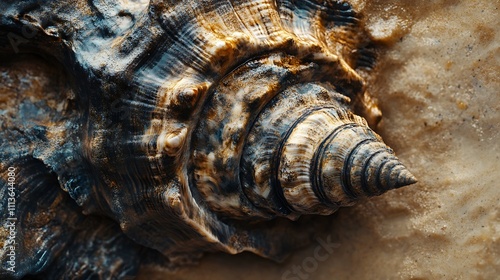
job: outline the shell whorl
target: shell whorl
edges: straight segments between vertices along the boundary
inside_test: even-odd
[[[351,205],[358,199],[369,196],[379,195],[388,190],[415,182],[414,178],[401,164],[377,134],[370,129],[366,121],[350,111],[349,98],[339,92],[344,82],[339,74],[334,84],[329,80],[332,69],[319,67],[319,62],[313,59],[281,53],[276,53],[247,62],[229,74],[213,90],[200,113],[199,122],[192,133],[188,171],[190,178],[189,183],[193,193],[198,193],[211,209],[234,219],[239,219],[251,216],[264,217],[285,216],[293,220],[303,214],[331,214],[340,207]]]

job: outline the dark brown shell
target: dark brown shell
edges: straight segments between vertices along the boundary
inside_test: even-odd
[[[381,116],[367,93],[359,71],[367,73],[373,62],[373,49],[359,16],[348,3],[333,1],[123,1],[49,2],[25,1],[0,3],[0,28],[2,53],[36,53],[60,63],[69,83],[65,93],[54,97],[63,108],[25,97],[11,109],[13,115],[2,120],[1,164],[2,188],[0,203],[6,209],[8,167],[16,168],[18,261],[14,274],[3,261],[0,276],[18,278],[31,274],[60,278],[66,276],[81,278],[96,276],[118,278],[134,274],[141,263],[147,263],[160,253],[165,257],[161,265],[172,266],[198,258],[202,252],[217,251],[232,253],[250,251],[279,261],[295,247],[306,244],[314,230],[299,226],[304,220],[295,221],[302,215],[315,214],[327,215],[364,197],[378,195],[388,190],[414,183],[414,179],[363,118],[352,113],[362,114],[373,125]],[[35,113],[25,106],[44,108]],[[36,239],[26,239],[34,232],[39,232]],[[3,260],[8,256],[5,249],[0,254]],[[9,213],[3,210],[2,218],[7,220]]]

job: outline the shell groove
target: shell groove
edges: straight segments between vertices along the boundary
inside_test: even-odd
[[[11,121],[1,133],[8,140],[0,143],[3,163],[0,167],[3,176],[10,165],[18,169],[28,168],[40,176],[33,181],[25,173],[19,183],[18,215],[38,217],[48,211],[54,215],[41,230],[45,236],[20,245],[18,253],[27,259],[14,274],[3,265],[0,276],[19,278],[31,274],[56,278],[69,276],[118,278],[134,274],[139,266],[163,255],[160,265],[172,267],[199,257],[202,252],[219,251],[231,253],[250,251],[262,256],[280,260],[293,248],[305,244],[315,232],[313,227],[301,226],[306,221],[300,217],[314,214],[327,215],[364,197],[379,195],[388,190],[415,183],[415,179],[397,159],[393,152],[356,112],[372,123],[381,117],[378,109],[372,104],[359,71],[368,71],[373,62],[373,46],[363,28],[362,19],[346,1],[222,1],[89,1],[77,4],[60,1],[41,3],[33,1],[0,3],[0,31],[14,35],[0,41],[2,53],[10,53],[12,44],[23,53],[41,53],[56,60],[68,75],[68,92],[53,98],[68,105],[62,110],[43,104],[42,116],[34,117],[20,105],[15,113],[28,123],[37,118],[45,120],[34,126]],[[39,228],[39,218],[23,220],[19,230],[22,237]],[[23,28],[33,29],[32,44],[9,40],[22,33]],[[93,257],[100,246],[104,246],[107,256]],[[23,104],[38,106],[27,93]],[[2,176],[2,196],[6,196],[6,177]],[[52,192],[38,203],[33,202],[44,192]],[[76,265],[63,268],[68,258]],[[69,226],[70,221],[81,223],[82,227]],[[3,220],[9,214],[2,210]],[[41,254],[44,262],[36,262]],[[3,260],[7,251],[0,251]]]

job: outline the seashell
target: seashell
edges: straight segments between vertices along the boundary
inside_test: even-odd
[[[6,262],[10,250],[3,248],[1,277],[19,278],[29,275],[51,278],[91,278],[121,278],[135,275],[139,266],[153,262],[170,268],[197,259],[204,252],[220,251],[234,254],[247,250],[264,257],[281,260],[294,248],[306,244],[315,231],[305,226],[301,216],[328,215],[365,197],[380,195],[389,190],[415,183],[415,179],[368,124],[375,125],[382,115],[367,92],[364,79],[374,62],[375,47],[363,28],[362,19],[347,2],[306,0],[198,1],[88,1],[81,3],[60,1],[42,2],[32,1],[0,3],[0,30],[5,34],[0,41],[2,53],[41,53],[44,57],[57,61],[68,77],[69,89],[37,101],[27,93],[22,104],[9,110],[19,117],[2,122],[1,163],[1,206],[7,210],[8,172],[15,169],[16,265],[14,273]],[[43,106],[34,116],[23,108],[29,106]],[[1,210],[2,220],[8,221],[10,211]],[[63,105],[64,109],[49,107],[49,101]],[[10,232],[3,230],[1,236],[7,238]]]

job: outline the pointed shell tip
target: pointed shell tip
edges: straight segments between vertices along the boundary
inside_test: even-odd
[[[408,169],[404,169],[400,171],[397,181],[396,186],[396,188],[398,188],[409,185],[417,183],[417,180],[414,175],[407,170]]]

